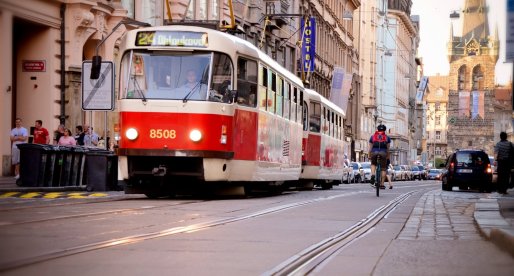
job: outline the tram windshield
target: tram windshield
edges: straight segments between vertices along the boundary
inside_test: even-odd
[[[221,53],[203,52],[164,52],[130,51],[124,55],[121,64],[121,75],[120,90],[122,99],[152,99],[181,100],[186,101],[191,100],[200,101],[231,102],[230,94],[233,69],[229,56]]]

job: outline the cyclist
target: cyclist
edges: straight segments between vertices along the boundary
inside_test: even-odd
[[[368,153],[370,157],[371,161],[371,178],[370,182],[372,186],[375,185],[375,176],[377,161],[377,156],[381,155],[381,164],[380,162],[381,170],[381,175],[379,184],[381,189],[385,189],[384,182],[386,177],[387,167],[387,161],[389,158],[389,147],[391,140],[385,133],[386,129],[386,125],[381,124],[377,126],[377,131],[370,137],[369,142],[369,148]]]

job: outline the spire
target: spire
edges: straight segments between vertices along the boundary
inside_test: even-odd
[[[463,38],[468,41],[474,36],[475,39],[479,40],[488,38],[489,34],[488,19],[487,15],[488,9],[485,0],[465,0],[465,3],[463,13]]]
[[[453,24],[450,24],[450,35],[449,39],[450,39],[449,41],[450,43],[453,42],[454,36],[453,28]]]
[[[495,24],[495,29],[493,39],[494,41],[498,41],[499,40],[498,29],[498,23]]]

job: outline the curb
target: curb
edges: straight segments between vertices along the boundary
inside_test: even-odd
[[[509,253],[514,258],[514,229],[501,215],[497,199],[489,199],[481,198],[475,205],[474,219],[477,223],[481,233],[489,240],[501,249]]]

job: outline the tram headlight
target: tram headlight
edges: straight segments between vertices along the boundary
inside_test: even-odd
[[[201,140],[202,138],[202,134],[199,130],[195,129],[190,132],[189,137],[193,142],[197,142]]]
[[[129,140],[135,140],[138,136],[138,131],[134,128],[130,128],[126,130],[125,135]]]

